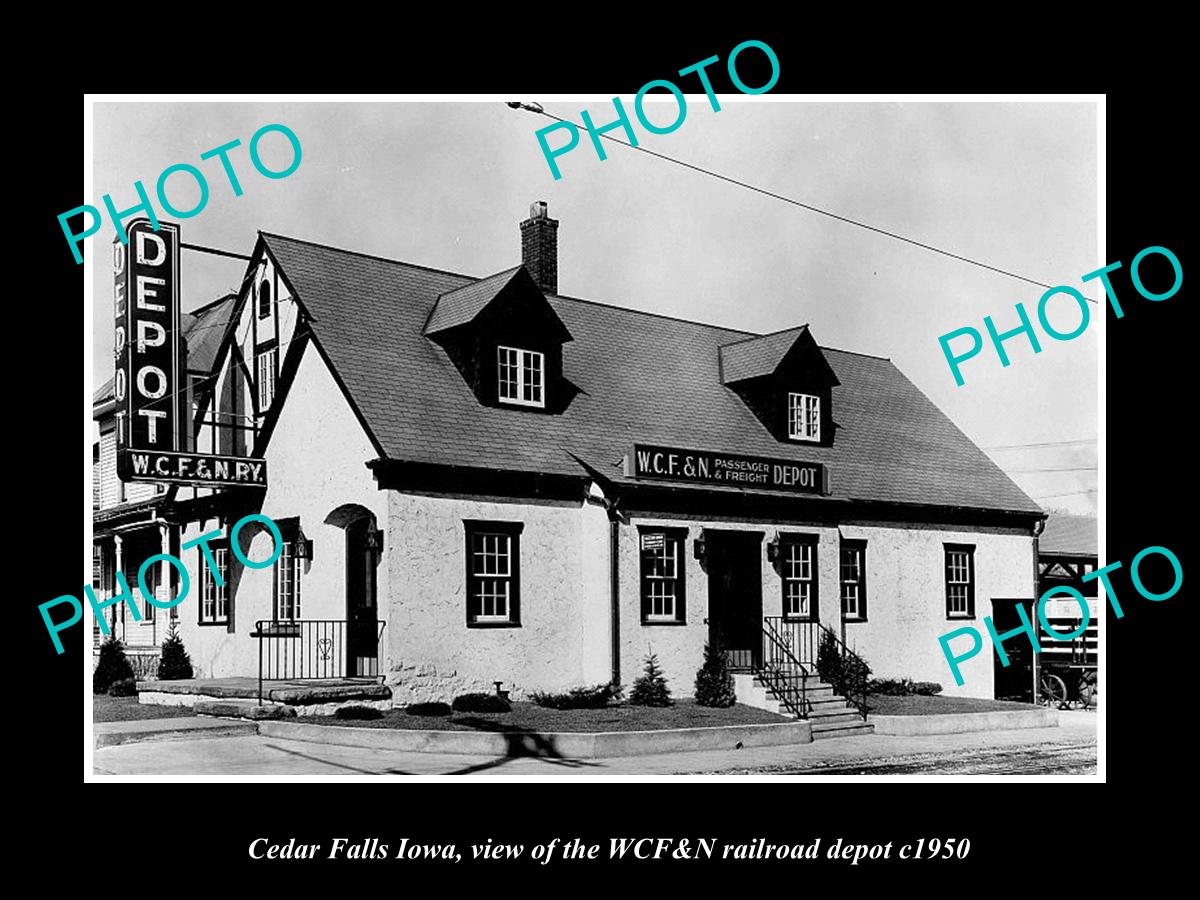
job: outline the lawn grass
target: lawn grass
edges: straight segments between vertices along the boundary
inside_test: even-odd
[[[93,722],[112,722],[179,717],[195,715],[190,707],[182,707],[139,704],[137,697],[113,697],[106,695],[92,695]]]
[[[379,720],[344,720],[329,716],[300,717],[291,721],[322,725],[393,729],[554,733],[620,732],[756,724],[780,724],[795,720],[740,704],[724,709],[701,707],[690,701],[677,701],[674,707],[659,708],[620,706],[588,710],[557,710],[544,708],[528,702],[514,702],[510,713],[454,713],[449,716],[415,716],[398,709],[389,710]]]
[[[1039,708],[1030,704],[986,699],[915,695],[905,696],[869,695],[866,699],[870,714],[881,715],[911,716],[998,711],[1008,711],[1029,710]]]

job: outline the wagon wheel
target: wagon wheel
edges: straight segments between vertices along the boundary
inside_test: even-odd
[[[1080,702],[1084,708],[1089,708],[1098,705],[1098,683],[1094,680],[1089,680],[1085,679],[1081,684],[1079,690]]]
[[[1068,709],[1067,699],[1068,695],[1066,683],[1057,675],[1047,673],[1042,675],[1041,682],[1041,698],[1043,703],[1062,709]]]

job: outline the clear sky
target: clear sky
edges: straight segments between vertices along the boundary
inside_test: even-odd
[[[599,162],[584,133],[577,149],[559,159],[563,179],[554,181],[533,134],[550,121],[496,101],[483,103],[96,103],[94,110],[94,187],[93,206],[108,192],[119,210],[137,202],[132,185],[139,178],[152,194],[159,172],[173,163],[190,162],[208,175],[211,198],[202,213],[181,223],[184,241],[249,254],[259,229],[469,275],[485,276],[520,262],[519,224],[534,200],[546,200],[559,228],[559,292],[567,295],[763,333],[807,323],[821,345],[888,357],[969,435],[984,447],[1097,438],[1097,334],[1094,324],[1078,339],[1060,343],[1040,334],[1043,351],[1035,356],[1024,337],[1007,342],[1012,365],[1003,369],[990,349],[964,365],[965,387],[955,386],[937,337],[991,315],[1001,330],[1017,326],[1017,301],[1034,317],[1041,289],[807,211],[605,141],[608,160]],[[765,96],[758,102],[723,96],[717,113],[701,95],[690,98],[684,125],[668,136],[637,132],[644,147],[1049,284],[1080,286],[1080,276],[1110,261],[1097,258],[1096,111],[1091,103],[806,103]],[[1095,512],[1096,443],[992,452],[1017,483],[1046,507]],[[304,149],[301,167],[286,179],[268,180],[254,171],[246,151],[255,130],[274,121],[294,129]],[[238,288],[245,264],[185,251],[182,258],[184,311]],[[97,254],[93,377],[98,385],[112,373],[110,223],[87,246]],[[598,125],[611,120],[612,102],[524,97],[567,119],[587,108]],[[200,153],[236,138],[243,142],[231,155],[245,193],[235,199],[217,161],[200,162]],[[184,210],[197,198],[187,176],[175,175],[168,197]],[[280,169],[288,160],[285,141],[276,134],[262,143],[267,164]],[[1079,319],[1066,302],[1050,320],[1067,332]],[[652,122],[670,122],[674,103],[649,113]]]

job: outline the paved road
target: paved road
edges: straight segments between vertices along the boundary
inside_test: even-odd
[[[485,775],[551,778],[709,773],[748,775],[959,774],[1090,774],[1096,772],[1096,713],[1068,712],[1060,714],[1060,727],[924,737],[872,735],[821,741],[790,747],[751,748],[739,751],[709,751],[594,760],[489,757],[384,751],[253,736],[142,742],[103,748],[94,752],[95,773],[102,775],[197,775],[213,777],[279,775]]]

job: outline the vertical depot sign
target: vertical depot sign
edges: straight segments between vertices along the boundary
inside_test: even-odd
[[[117,431],[117,473],[120,480],[166,482],[194,485],[267,485],[265,460],[187,452],[186,430],[190,416],[184,405],[180,288],[180,226],[160,221],[157,230],[144,218],[129,223],[127,243],[114,242],[115,388]]]
[[[179,226],[163,222],[156,233],[147,219],[136,219],[128,227],[128,244],[114,242],[114,304],[116,327],[114,348],[116,356],[115,387],[118,450],[173,451],[181,448],[180,381],[182,368],[179,356],[180,331]]]

